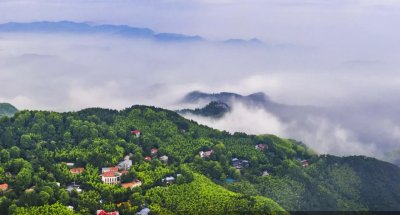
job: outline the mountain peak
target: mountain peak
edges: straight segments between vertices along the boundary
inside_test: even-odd
[[[17,108],[16,108],[12,105],[8,103],[0,103],[0,117],[7,116],[11,116],[15,114],[18,110]]]
[[[258,103],[265,103],[270,101],[269,97],[264,93],[263,92],[259,92],[255,93],[245,96],[238,94],[230,92],[210,93],[206,93],[199,91],[194,91],[185,95],[185,96],[182,101],[182,102],[189,103],[197,102],[201,100],[218,101],[224,102],[225,103],[229,103],[229,100],[236,99],[243,99]]]

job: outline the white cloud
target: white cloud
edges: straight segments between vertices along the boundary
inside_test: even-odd
[[[244,132],[250,134],[267,134],[283,135],[284,126],[277,117],[263,109],[254,107],[249,107],[239,102],[238,102],[232,107],[232,111],[226,114],[223,118],[217,119],[210,118],[193,115],[191,114],[185,115],[186,118],[192,119],[202,124],[216,128],[221,130],[225,130],[231,133],[238,132]]]

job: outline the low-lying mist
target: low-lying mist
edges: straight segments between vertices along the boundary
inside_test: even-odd
[[[89,107],[99,107],[121,109],[136,104],[154,105],[175,110],[185,108],[179,101],[187,93],[194,90],[199,90],[212,93],[224,91],[245,94],[264,91],[273,101],[289,105],[315,106],[329,111],[323,115],[313,115],[295,111],[293,120],[282,120],[280,116],[261,108],[245,106],[247,104],[235,103],[233,111],[220,120],[212,120],[192,116],[193,119],[216,128],[231,131],[242,131],[253,134],[270,133],[296,139],[309,145],[319,153],[331,153],[339,155],[360,154],[381,157],[384,152],[400,148],[400,121],[399,110],[400,76],[397,72],[399,65],[398,57],[381,52],[373,53],[355,52],[344,47],[339,52],[310,46],[290,45],[284,46],[264,45],[226,44],[207,41],[199,42],[166,43],[135,39],[130,39],[100,35],[46,34],[24,34],[2,33],[0,37],[0,80],[1,86],[0,101],[12,103],[19,109],[40,109],[60,111],[78,110]]]

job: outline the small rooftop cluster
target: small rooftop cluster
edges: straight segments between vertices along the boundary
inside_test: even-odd
[[[200,151],[199,154],[201,158],[206,158],[207,156],[207,158],[211,156],[212,155],[214,151],[212,150],[208,150],[210,151]]]
[[[244,160],[236,158],[232,158],[231,162],[233,166],[237,169],[241,169],[249,167],[249,162],[248,160]]]

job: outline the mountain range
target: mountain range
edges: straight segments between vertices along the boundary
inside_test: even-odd
[[[207,42],[206,38],[196,35],[190,35],[171,33],[158,33],[151,29],[147,28],[142,28],[125,25],[97,25],[79,22],[65,21],[54,22],[46,21],[42,21],[40,22],[36,22],[22,23],[12,22],[0,24],[0,32],[7,33],[60,33],[83,34],[98,34],[116,36],[127,38],[146,39],[161,42]],[[229,39],[224,41],[220,41],[217,43],[227,44],[248,45],[264,45],[261,41],[255,38],[250,40],[238,39]]]

